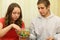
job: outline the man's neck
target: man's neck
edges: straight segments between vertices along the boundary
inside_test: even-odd
[[[50,14],[50,12],[47,12],[45,16],[42,17],[47,18]]]

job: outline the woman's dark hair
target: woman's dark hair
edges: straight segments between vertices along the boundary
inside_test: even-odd
[[[50,5],[50,1],[48,0],[38,0],[37,5],[38,5],[42,3],[46,6],[46,8]]]
[[[5,18],[5,26],[7,26],[11,24],[12,24],[11,19],[12,12],[16,6],[17,7],[20,9],[20,14],[19,18],[15,21],[15,24],[19,25],[21,28],[22,22],[22,11],[20,6],[16,3],[11,3],[8,8],[7,11]]]

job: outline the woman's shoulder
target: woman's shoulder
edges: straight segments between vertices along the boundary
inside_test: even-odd
[[[0,18],[0,20],[4,20],[6,18]]]
[[[22,23],[22,28],[25,28],[25,25],[23,20]]]
[[[5,18],[0,18],[0,22],[2,23],[5,22]]]

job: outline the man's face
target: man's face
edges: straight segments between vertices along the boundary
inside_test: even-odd
[[[42,3],[40,4],[38,4],[38,10],[41,16],[46,16],[48,13],[50,9],[49,5],[46,9],[46,6]]]

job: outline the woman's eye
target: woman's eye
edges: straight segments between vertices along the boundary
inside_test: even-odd
[[[13,12],[13,14],[16,14],[16,12]]]

